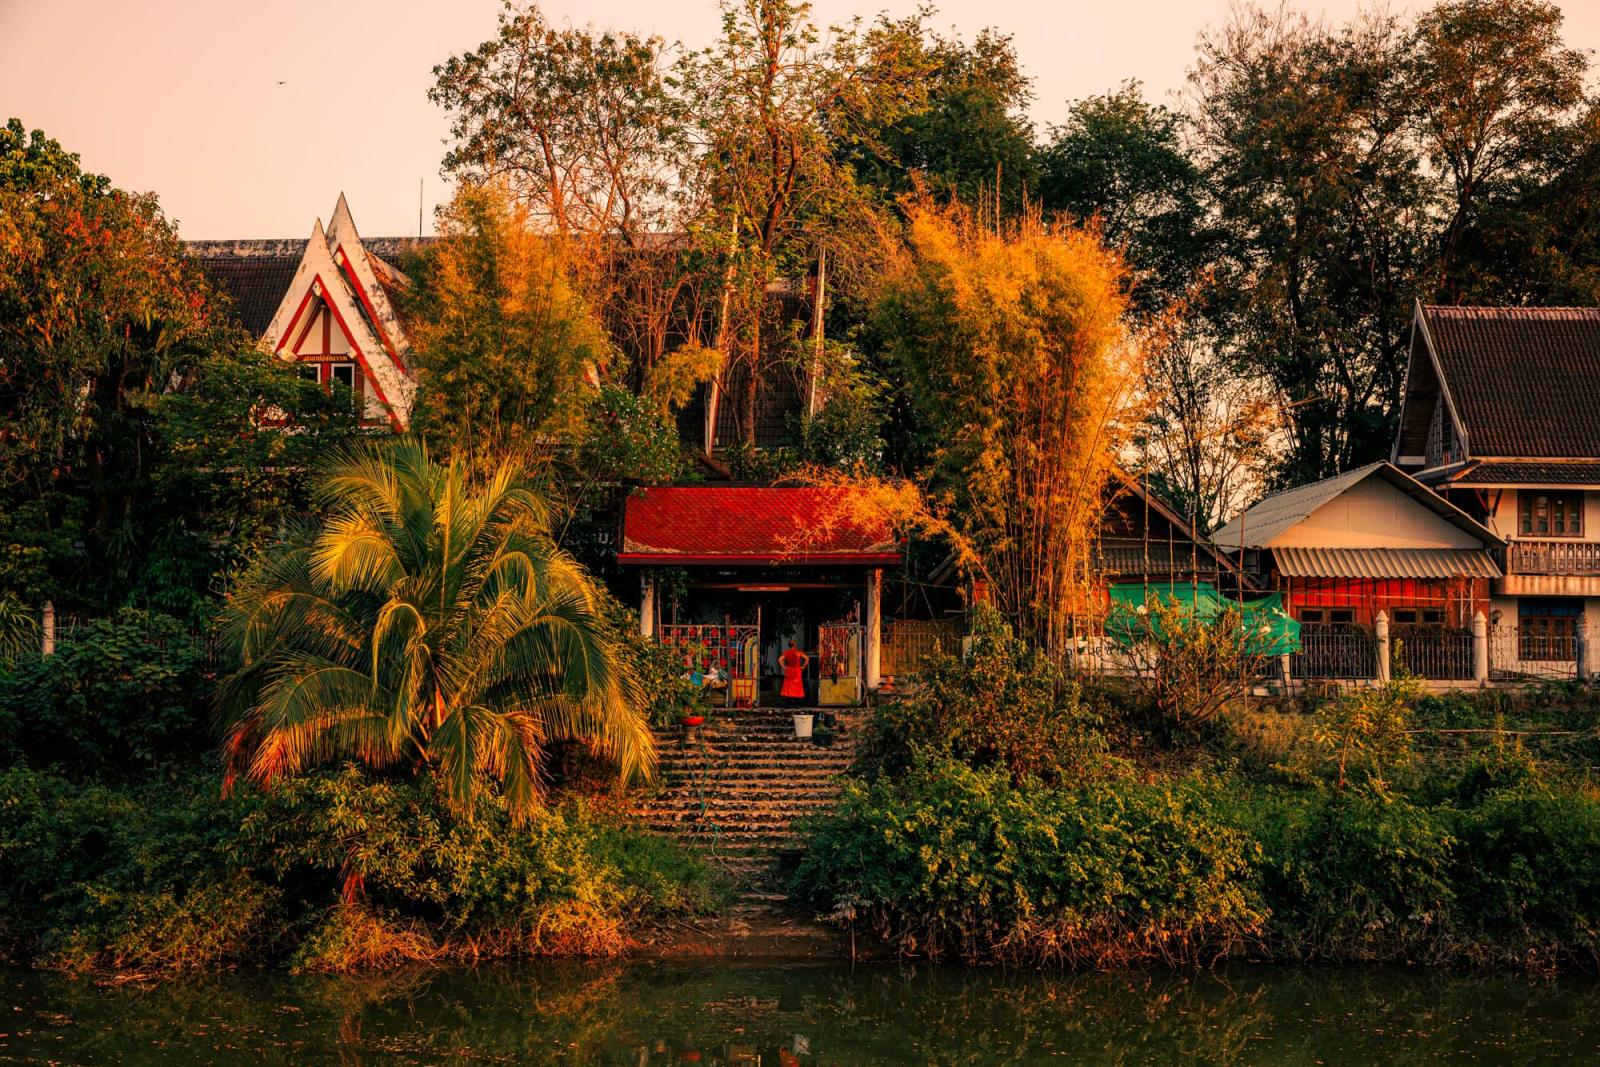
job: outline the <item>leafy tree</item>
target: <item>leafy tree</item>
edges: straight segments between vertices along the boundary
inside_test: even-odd
[[[506,3],[495,37],[435,68],[430,98],[450,113],[453,139],[442,168],[461,185],[502,184],[542,230],[561,236],[576,252],[567,258],[569,270],[640,376],[651,371],[684,336],[697,337],[704,310],[699,305],[716,272],[682,240],[664,240],[661,234],[682,229],[693,217],[681,180],[692,165],[682,96],[670,86],[664,61],[669,48],[660,38],[551,26],[536,5]]]
[[[1521,177],[1544,172],[1564,131],[1584,103],[1587,57],[1564,44],[1560,31],[1563,18],[1560,7],[1545,0],[1446,0],[1420,15],[1409,50],[1413,57],[1411,98],[1417,109],[1421,147],[1446,184],[1448,218],[1440,242],[1437,291],[1447,301],[1459,291],[1456,277],[1464,235],[1486,204],[1502,197]]]
[[[14,119],[0,133],[0,595],[9,594],[36,612],[46,598],[65,611],[104,611],[130,600],[191,619],[202,612],[214,579],[278,524],[296,497],[295,471],[332,439],[354,431],[352,417],[283,362],[266,357],[229,319],[152,197],[130,195],[79,169],[77,159],[37,130],[28,136]],[[264,431],[260,415],[275,408],[294,419],[297,433]]]
[[[1449,283],[1451,294],[1466,303],[1586,306],[1600,303],[1600,107],[1593,107],[1555,138],[1540,173],[1522,175],[1473,213],[1471,224],[1458,239]]]
[[[896,197],[913,191],[919,181],[935,194],[955,197],[974,205],[984,198],[997,198],[1005,209],[1017,211],[1034,179],[1033,130],[1025,112],[1032,100],[1031,79],[1022,71],[1011,36],[986,28],[969,44],[956,37],[930,35],[917,41],[920,52],[908,56],[909,76],[921,78],[924,95],[904,113],[843,146],[860,180]]]
[[[1286,483],[1324,476],[1385,454],[1409,348],[1412,301],[1589,302],[1595,295],[1595,250],[1586,225],[1600,202],[1596,141],[1600,128],[1585,102],[1586,57],[1562,42],[1560,9],[1546,0],[1444,0],[1408,24],[1393,16],[1365,15],[1341,27],[1327,27],[1280,10],[1242,9],[1226,26],[1203,36],[1192,80],[1194,138],[1222,241],[1208,315],[1224,350],[1245,375],[1270,383],[1286,416],[1288,453],[1276,475]]]
[[[562,235],[613,234],[630,244],[669,217],[683,149],[680,106],[666,86],[660,63],[665,46],[661,38],[551,26],[536,4],[508,2],[500,15],[497,36],[435,68],[429,98],[451,113],[453,146],[443,159],[445,171],[474,184],[496,179],[505,181],[534,217]]]
[[[527,453],[555,442],[571,442],[580,438],[593,383],[612,360],[612,348],[603,328],[571,276],[564,244],[535,229],[527,209],[512,202],[501,187],[463,187],[441,219],[441,241],[420,264],[409,299],[414,315],[408,332],[417,355],[418,387],[414,427],[440,451],[490,463],[509,449]]]
[[[912,458],[964,546],[968,565],[987,581],[1000,611],[1021,635],[1057,657],[1065,651],[1074,614],[1086,609],[1087,551],[1101,514],[1104,487],[1127,424],[1141,353],[1127,326],[1129,280],[1122,260],[1091,232],[1025,219],[995,231],[964,211],[917,207],[910,216],[908,253],[887,283],[876,314],[889,365],[917,418]]]
[[[850,251],[872,243],[874,212],[837,150],[892,122],[920,99],[921,83],[905,76],[918,55],[915,38],[905,25],[882,21],[865,30],[857,23],[831,28],[826,38],[811,19],[809,5],[791,0],[724,0],[722,34],[712,47],[686,55],[678,70],[698,156],[689,191],[697,206],[697,230],[706,251],[722,262],[722,302],[716,347],[723,352],[726,366],[744,367],[742,395],[732,397],[745,445],[754,444],[757,388],[777,347],[765,341],[769,285],[777,278],[803,273],[820,249],[832,253],[833,270],[850,270]]]
[[[637,707],[634,684],[604,619],[593,580],[550,539],[548,507],[528,486],[521,468],[506,462],[482,479],[471,479],[461,459],[441,467],[414,439],[358,451],[328,470],[318,492],[327,515],[258,560],[229,594],[224,614],[225,643],[239,662],[221,687],[228,783],[242,776],[262,786],[330,760],[353,759],[376,768],[430,768],[441,775],[453,803],[469,812],[487,782],[496,783],[512,810],[524,817],[539,804],[541,766],[548,746],[559,739],[580,739],[616,762],[624,780],[653,772],[653,743]]]
[[[1202,36],[1197,67],[1190,77],[1198,99],[1193,117],[1199,152],[1223,237],[1211,312],[1228,354],[1246,374],[1270,382],[1287,416],[1287,451],[1278,478],[1291,483],[1325,476],[1384,454],[1404,370],[1413,301],[1429,264],[1429,185],[1420,173],[1417,148],[1409,137],[1412,109],[1404,56],[1405,36],[1395,18],[1370,16],[1334,31],[1288,13],[1245,9],[1221,29]]]
[[[1142,274],[1135,298],[1146,309],[1158,308],[1185,294],[1192,287],[1209,254],[1202,172],[1181,141],[1181,116],[1164,107],[1145,102],[1138,82],[1127,82],[1116,92],[1074,102],[1067,123],[1052,128],[1050,141],[1038,151],[1038,197],[1046,211],[1063,211],[1080,220],[1097,219],[1109,243],[1125,247],[1130,264]]]

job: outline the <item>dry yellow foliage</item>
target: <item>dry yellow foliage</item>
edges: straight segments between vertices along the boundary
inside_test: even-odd
[[[958,551],[971,572],[986,579],[997,606],[1018,628],[1054,652],[1065,648],[1075,614],[1087,603],[1090,556],[1115,458],[1135,420],[1134,401],[1143,364],[1143,341],[1131,324],[1128,269],[1093,229],[1045,223],[1035,214],[1000,224],[958,206],[941,208],[924,203],[911,205],[907,253],[891,272],[878,303],[879,326],[889,341],[891,363],[916,412],[923,450],[928,513],[951,526]]]

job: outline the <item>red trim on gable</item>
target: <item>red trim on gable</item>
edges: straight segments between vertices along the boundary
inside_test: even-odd
[[[401,430],[399,421],[394,412],[394,407],[372,373],[370,365],[352,331],[333,301],[325,299],[324,304],[337,321],[351,349],[351,353],[360,367],[368,382],[372,384],[374,391],[386,409],[391,425],[397,432]],[[321,282],[320,274],[316,280]]]
[[[393,405],[378,382],[360,345],[333,301],[325,296],[320,296],[321,303],[338,323],[351,349],[351,355],[372,387],[377,397],[384,406],[391,428],[400,433],[402,429]],[[317,293],[319,285],[324,294],[330,292],[329,287],[320,274],[314,274],[286,330],[275,348],[275,353],[282,352],[305,310],[307,305]],[[299,360],[291,347],[290,356]],[[313,323],[309,322],[305,325],[307,331]],[[365,422],[364,411],[362,417]]]
[[[397,347],[386,331],[367,292],[353,269],[350,256],[345,251],[341,242],[336,251],[335,261],[342,269],[370,319],[375,333],[396,367],[406,376],[410,376],[399,355]]]
[[[306,291],[275,347],[273,352],[280,353],[289,342],[294,333],[295,328],[305,311],[307,304],[316,296],[315,285],[307,286]],[[317,280],[317,276],[313,276],[313,283]]]

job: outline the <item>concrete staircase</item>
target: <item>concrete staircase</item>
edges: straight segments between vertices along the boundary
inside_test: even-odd
[[[816,709],[755,708],[717,710],[702,727],[687,731],[677,726],[655,730],[662,770],[660,787],[636,803],[636,816],[651,829],[694,847],[742,881],[747,901],[779,898],[762,892],[761,887],[770,886],[777,853],[796,844],[795,820],[826,807],[839,792],[837,777],[851,764],[862,712],[855,709],[829,709],[839,718],[833,747],[823,748],[794,738],[792,715],[798,710],[822,714]]]

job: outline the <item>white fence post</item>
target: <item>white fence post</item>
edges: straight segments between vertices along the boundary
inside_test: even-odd
[[[1380,610],[1376,616],[1374,630],[1376,642],[1377,680],[1379,684],[1387,684],[1391,679],[1391,649],[1389,617],[1385,611]]]
[[[1489,646],[1487,618],[1480,609],[1474,615],[1472,621],[1472,639],[1473,679],[1479,687],[1486,687],[1489,675]]]
[[[56,644],[56,616],[53,601],[47,601],[44,606],[41,639],[41,653],[47,656],[54,653]]]
[[[653,577],[647,575],[643,578],[641,595],[640,614],[640,634],[645,637],[653,637],[655,629],[655,614],[656,584]]]
[[[1279,657],[1278,671],[1282,688],[1285,693],[1290,692],[1292,684],[1292,662],[1290,653],[1283,653]]]

